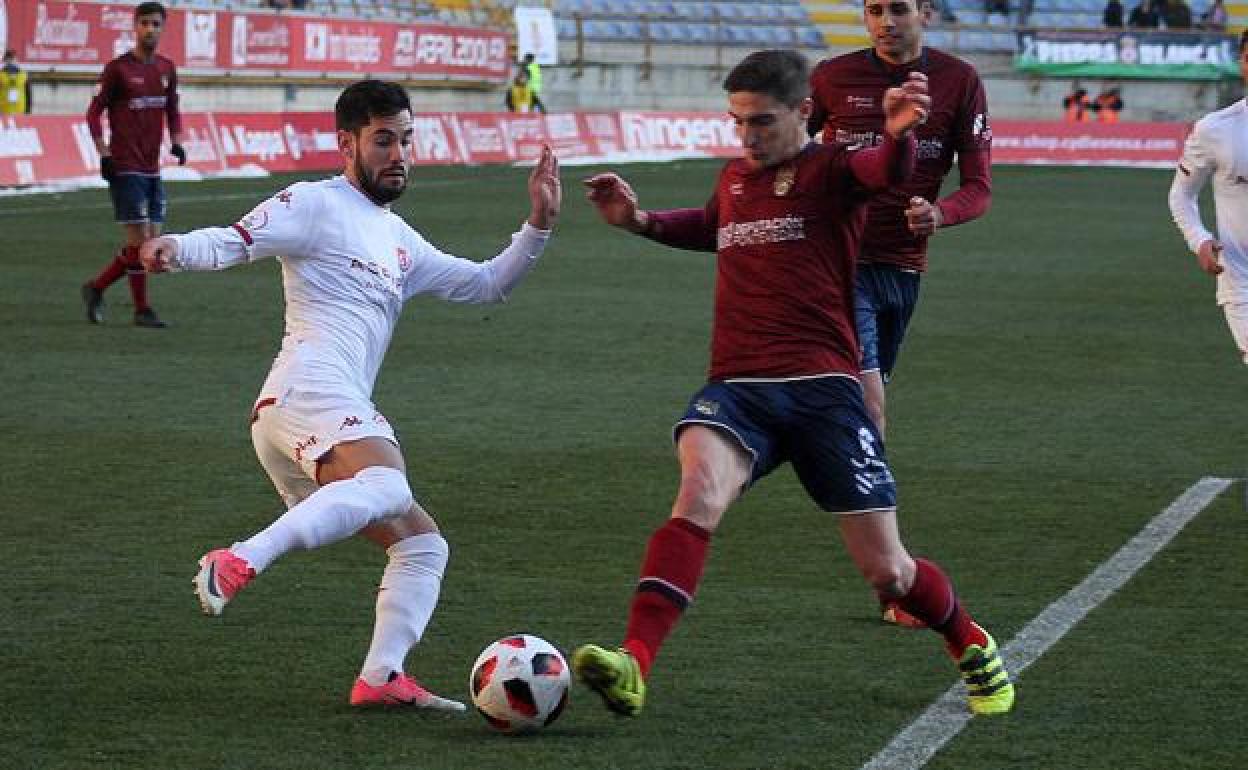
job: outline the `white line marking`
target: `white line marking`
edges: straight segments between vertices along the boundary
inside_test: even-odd
[[[1050,605],[1020,631],[1002,650],[1006,666],[1015,679],[1087,615],[1124,585],[1210,503],[1233,483],[1234,479],[1205,477],[1190,487],[1112,556],[1067,594]],[[970,720],[961,683],[956,683],[867,763],[862,770],[916,770],[924,766],[941,748],[961,731]]]

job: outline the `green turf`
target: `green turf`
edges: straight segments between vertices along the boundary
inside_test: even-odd
[[[102,191],[2,199],[0,441],[0,768],[858,768],[953,682],[953,671],[930,634],[899,631],[875,623],[871,598],[839,546],[833,521],[812,507],[787,469],[764,481],[726,517],[697,603],[662,654],[642,719],[616,720],[581,688],[558,725],[535,739],[494,736],[479,719],[353,713],[344,701],[368,641],[380,553],[359,542],[283,558],[217,620],[201,617],[189,587],[196,557],[267,524],[278,502],[251,453],[246,414],[279,341],[282,317],[277,266],[272,261],[223,273],[155,277],[152,300],[172,329],[134,329],[124,286],[110,290],[106,326],[85,324],[77,287],[106,261],[117,235]],[[982,222],[941,233],[891,397],[889,452],[901,489],[903,531],[912,550],[943,562],[969,605],[1003,644],[1201,476],[1245,474],[1244,372],[1204,277],[1194,267],[1164,209],[1168,172],[997,169],[993,210]],[[453,544],[442,605],[409,668],[435,689],[462,698],[475,654],[500,634],[527,629],[562,645],[617,641],[645,537],[664,517],[678,478],[667,431],[705,372],[713,271],[709,256],[668,250],[599,226],[577,188],[587,170],[567,169],[564,219],[542,263],[506,306],[452,306],[422,298],[407,309],[375,396],[401,434],[413,484]],[[973,723],[930,763],[932,768],[1233,768],[1247,756],[1242,639],[1247,630],[1243,484],[1235,484],[1146,569],[1021,676],[1016,713]],[[525,214],[521,170],[422,168],[399,210],[436,244],[477,259],[493,254]],[[170,184],[172,230],[232,222],[284,179]],[[626,167],[646,206],[700,205],[713,183],[715,163]]]

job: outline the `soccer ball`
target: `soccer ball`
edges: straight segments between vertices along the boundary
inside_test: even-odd
[[[505,733],[521,733],[534,732],[554,722],[563,711],[567,702],[570,680],[568,665],[559,650],[544,639],[526,634],[515,634],[501,639],[487,646],[477,658],[471,670],[470,687],[473,703],[492,728]]]

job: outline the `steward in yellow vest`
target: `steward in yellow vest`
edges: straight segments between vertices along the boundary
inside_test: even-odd
[[[0,70],[0,114],[26,114],[30,112],[32,104],[28,74],[17,65],[15,51],[9,50],[4,53],[4,62]]]

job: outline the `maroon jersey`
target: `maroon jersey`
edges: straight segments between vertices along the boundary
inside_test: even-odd
[[[650,237],[669,245],[718,251],[717,275],[710,373],[710,380],[741,378],[791,378],[827,374],[859,375],[859,354],[854,321],[855,259],[864,222],[865,204],[873,189],[881,189],[910,171],[909,143],[891,142],[874,153],[850,153],[842,148],[811,143],[790,162],[757,171],[738,158],[725,164],[714,194],[704,209],[651,212]]]
[[[148,61],[140,60],[132,51],[108,62],[97,84],[96,93],[87,111],[87,121],[92,137],[102,137],[101,115],[107,109],[110,131],[110,151],[118,172],[158,174],[164,117],[168,117],[170,134],[178,134],[181,130],[175,65],[170,59],[156,54]]]
[[[870,48],[822,61],[812,73],[811,82],[815,110],[810,125],[822,129],[824,142],[844,147],[877,144],[883,133],[882,95],[887,88],[901,84],[911,70],[927,74],[932,108],[927,122],[917,128],[917,152],[914,173],[907,182],[874,196],[870,203],[860,259],[864,262],[880,262],[920,271],[927,269],[927,238],[913,235],[908,229],[904,213],[910,198],[917,195],[935,203],[956,153],[961,155],[962,185],[958,192],[939,202],[946,226],[975,218],[987,210],[990,194],[990,158],[991,136],[984,88],[974,68],[959,58],[925,47],[916,61],[897,67],[885,63]]]

